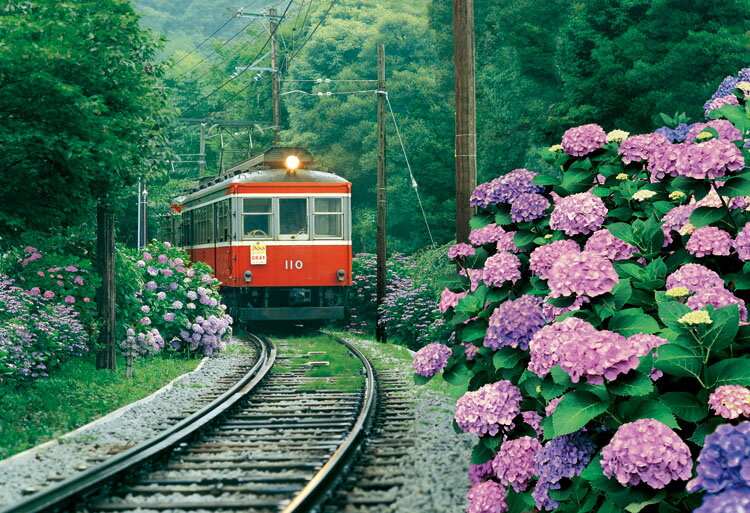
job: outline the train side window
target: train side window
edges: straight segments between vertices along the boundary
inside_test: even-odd
[[[308,207],[307,198],[279,198],[279,240],[309,240],[308,219]]]
[[[248,240],[268,239],[272,238],[272,219],[273,215],[271,198],[243,198],[243,239]]]
[[[191,246],[193,243],[193,232],[192,223],[193,211],[188,211],[182,213],[182,241],[185,246]]]
[[[230,239],[229,205],[229,199],[216,203],[216,242],[224,242]]]
[[[339,239],[343,238],[343,198],[314,198],[314,239]]]
[[[214,223],[213,208],[213,204],[195,209],[193,221],[194,227],[194,244],[205,244],[213,242]]]

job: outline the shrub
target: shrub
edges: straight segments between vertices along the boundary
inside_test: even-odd
[[[461,246],[450,251],[462,269],[442,295],[441,306],[457,338],[441,376],[449,382],[468,387],[456,410],[456,428],[481,436],[472,453],[474,487],[469,494],[469,511],[486,511],[637,512],[649,507],[662,513],[694,510],[702,504],[697,485],[688,490],[685,485],[708,434],[727,419],[749,414],[750,332],[745,301],[750,299],[750,168],[746,138],[750,125],[750,111],[744,95],[750,93],[750,68],[733,81],[735,101],[720,101],[710,113],[711,121],[681,128],[685,141],[659,133],[628,136],[593,125],[572,128],[543,157],[555,170],[542,174],[519,169],[476,188],[471,200],[481,211],[471,220],[473,252]],[[734,496],[711,497],[700,511],[720,511],[718,504],[740,504]],[[540,441],[524,445],[523,468],[514,466],[521,460],[504,456],[526,437]],[[498,500],[487,507],[487,481],[491,487]],[[418,383],[430,378],[414,375]]]

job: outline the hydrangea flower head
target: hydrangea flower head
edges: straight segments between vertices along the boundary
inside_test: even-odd
[[[699,134],[703,132],[707,128],[712,128],[716,130],[719,138],[728,141],[742,140],[742,133],[729,121],[725,119],[718,119],[716,120],[712,120],[706,123],[696,123],[691,126],[686,136],[686,141],[691,141],[697,138]],[[732,95],[731,96],[736,101],[738,100]]]
[[[726,385],[718,387],[709,397],[708,403],[717,415],[729,419],[735,419],[742,415],[750,418],[750,389],[737,385]]]
[[[506,498],[507,494],[505,488],[498,483],[493,481],[483,481],[473,485],[466,496],[468,503],[466,509],[466,513],[505,513],[508,509]]]
[[[743,261],[750,261],[750,221],[744,225],[735,238],[733,244],[737,252],[739,258]]]
[[[642,482],[655,489],[661,489],[674,480],[688,480],[692,473],[692,460],[688,446],[674,431],[664,424],[654,419],[641,419],[621,425],[607,446],[603,447],[601,464],[606,476],[615,478],[622,486],[635,486]]]
[[[507,280],[514,284],[521,276],[520,265],[520,261],[516,255],[508,252],[501,252],[493,255],[486,260],[482,275],[482,280],[489,286],[501,287]]]
[[[594,124],[588,124],[568,129],[563,135],[562,140],[562,146],[564,151],[571,155],[580,157],[591,153],[607,144],[607,135],[600,125]]]
[[[532,495],[536,505],[541,510],[552,510],[558,507],[558,503],[550,497],[549,490],[561,489],[561,481],[566,478],[572,478],[580,474],[588,464],[597,448],[584,430],[569,434],[557,437],[549,441],[536,453],[534,474],[539,477]]]
[[[586,242],[584,249],[585,251],[595,253],[612,261],[628,259],[632,258],[634,253],[638,248],[617,238],[604,228],[593,233]]]
[[[625,374],[638,366],[641,347],[636,344],[629,344],[624,336],[611,331],[604,330],[591,332],[575,340],[569,340],[560,348],[559,365],[570,377],[572,382],[576,383],[582,378],[586,378],[589,383],[598,385],[603,384],[605,378],[610,381],[616,379],[619,374]]]
[[[541,298],[530,295],[525,295],[517,299],[505,301],[495,309],[489,320],[489,325],[484,340],[484,345],[496,350],[504,346],[517,347],[526,350],[532,336],[546,323],[541,306]]]
[[[669,289],[665,292],[666,296],[675,298],[682,297],[689,295],[691,291],[685,287],[675,287]]]
[[[619,277],[613,266],[611,261],[593,252],[584,251],[577,253],[570,252],[561,255],[549,271],[548,285],[551,297],[569,296],[573,294],[593,297],[610,292],[619,281]]]
[[[607,214],[607,209],[602,200],[590,192],[583,192],[555,200],[555,207],[550,217],[550,228],[554,230],[561,230],[568,236],[591,233],[601,228]]]
[[[690,292],[695,292],[704,288],[724,287],[724,280],[714,271],[700,264],[685,264],[667,277],[666,284],[666,289],[671,289],[679,287],[684,287]]]
[[[692,513],[745,513],[750,511],[750,488],[738,488],[728,490],[716,495],[705,495],[702,505],[698,508]]]
[[[488,479],[495,475],[492,466],[492,459],[482,464],[469,464],[468,476],[469,480],[472,484],[475,484]]]
[[[497,478],[502,485],[511,485],[516,492],[525,491],[528,487],[535,470],[534,462],[536,454],[542,447],[540,442],[535,438],[525,436],[520,438],[503,442],[499,450],[492,461],[492,467]]]
[[[743,168],[745,164],[740,150],[732,142],[722,139],[712,139],[699,144],[691,144],[673,145],[674,148],[680,147],[677,160],[675,162],[675,168],[680,175],[692,178],[703,179],[713,179],[723,177],[729,172],[733,172]]]
[[[671,143],[662,133],[649,133],[630,136],[619,146],[618,152],[622,157],[623,162],[627,164],[633,162],[648,161],[653,155],[655,150]]]
[[[690,217],[695,209],[698,208],[696,204],[689,204],[675,207],[665,214],[662,220],[662,224],[661,228],[665,238],[664,246],[666,246],[672,242],[672,232],[675,231],[681,233],[686,225],[689,224]]]
[[[472,230],[469,235],[469,241],[476,246],[481,246],[488,243],[494,243],[500,240],[502,236],[506,232],[502,227],[497,225],[494,223],[490,223],[484,227]]]
[[[747,321],[747,309],[744,301],[722,287],[716,287],[714,288],[705,288],[698,291],[686,301],[686,305],[693,310],[702,310],[706,305],[711,305],[716,309],[734,304],[738,305],[740,316],[740,321]]]
[[[460,299],[466,296],[469,293],[467,292],[454,293],[447,288],[443,288],[445,289],[441,292],[441,297],[438,306],[440,312],[444,313],[450,308],[457,306]]]
[[[449,249],[447,254],[448,258],[455,259],[459,259],[474,255],[476,253],[474,248],[467,244],[463,243],[459,243],[454,245]]]
[[[541,425],[542,418],[540,414],[535,411],[524,411],[520,413],[524,422],[535,430],[537,436],[542,436],[543,432]]]
[[[515,223],[532,221],[544,216],[546,211],[550,205],[550,201],[541,194],[533,193],[524,193],[516,197],[511,206],[511,220]]]
[[[619,129],[616,129],[611,131],[606,134],[607,140],[609,142],[616,142],[621,143],[625,141],[629,137],[630,133]]]
[[[518,388],[506,380],[496,382],[485,385],[475,391],[465,393],[457,402],[455,413],[455,418],[458,425],[463,431],[473,433],[479,436],[489,435],[494,436],[504,428],[509,428],[513,425],[513,421],[520,412],[521,393]]]
[[[540,377],[546,376],[552,368],[559,364],[563,346],[577,343],[580,339],[596,335],[596,329],[590,324],[580,319],[573,317],[569,317],[561,321],[545,326],[535,333],[529,344],[530,358],[528,369]]]
[[[448,346],[438,343],[431,343],[421,348],[413,357],[413,366],[415,373],[425,377],[432,377],[443,369],[447,364],[448,360],[452,355],[452,351]]]
[[[695,230],[692,234],[686,245],[687,251],[698,257],[704,257],[710,255],[724,256],[729,255],[733,242],[730,234],[722,229],[711,226],[705,226]]]
[[[575,241],[568,239],[564,239],[540,246],[533,250],[530,256],[529,267],[533,274],[545,280],[549,278],[549,271],[557,260],[564,254],[570,252],[580,252],[580,246]]]
[[[707,311],[703,310],[699,310],[684,314],[683,316],[678,319],[678,322],[691,326],[705,324],[710,324],[713,322],[710,316]]]
[[[590,302],[589,298],[585,296],[578,296],[571,305],[564,307],[558,307],[551,304],[546,301],[542,304],[542,311],[547,322],[552,322],[559,316],[568,312],[580,310],[582,305]]]
[[[750,422],[746,421],[735,426],[728,424],[719,425],[714,432],[705,438],[704,446],[698,458],[697,477],[688,482],[687,487],[688,491],[695,491],[703,489],[712,494],[738,487],[750,487],[750,474],[747,469],[750,468]]]

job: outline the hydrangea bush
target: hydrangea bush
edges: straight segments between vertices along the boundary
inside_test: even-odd
[[[572,128],[544,156],[553,171],[516,170],[476,188],[470,203],[480,208],[471,221],[470,247],[454,247],[449,253],[461,269],[443,291],[439,305],[456,334],[447,360],[444,349],[428,346],[415,355],[415,380],[421,384],[440,372],[446,381],[467,388],[456,407],[455,430],[480,436],[472,453],[467,512],[536,511],[630,513],[655,510],[661,513],[743,511],[747,501],[750,460],[748,427],[716,426],[747,417],[750,410],[750,329],[745,302],[750,299],[750,154],[748,150],[750,69],[724,81],[721,92],[707,103],[708,122],[672,127],[648,134],[632,134],[591,125]],[[698,478],[687,485],[697,458]]]

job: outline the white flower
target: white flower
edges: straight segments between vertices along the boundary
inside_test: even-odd
[[[644,190],[640,190],[634,194],[633,193],[632,199],[639,201],[644,201],[642,200],[648,199],[658,194],[654,191],[643,189]]]

